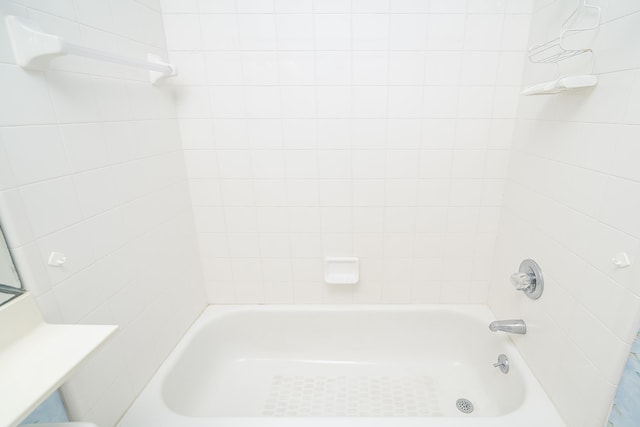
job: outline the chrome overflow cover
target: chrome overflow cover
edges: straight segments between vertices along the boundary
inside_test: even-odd
[[[509,361],[506,355],[501,353],[498,357],[497,363],[492,364],[495,367],[499,367],[502,373],[507,374],[509,371]]]
[[[511,275],[510,279],[511,283],[517,290],[522,290],[530,299],[537,299],[543,294],[544,282],[542,272],[540,267],[533,259],[524,259],[519,266],[519,272]]]

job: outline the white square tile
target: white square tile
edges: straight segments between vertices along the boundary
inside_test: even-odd
[[[384,231],[394,233],[398,232],[407,233],[412,233],[415,231],[416,215],[416,209],[413,207],[395,207],[391,206],[385,208],[384,221]]]
[[[239,13],[274,13],[274,0],[237,0],[237,9]]]
[[[315,42],[315,50],[351,50],[351,35],[352,31],[351,26],[351,18],[347,15],[314,15]]]
[[[291,206],[318,206],[319,202],[319,189],[317,180],[311,179],[290,179],[286,181],[286,185],[287,203]]]
[[[470,86],[466,87],[461,87],[460,92],[458,110],[458,117],[463,118],[490,118],[492,115],[492,105],[494,97],[494,87],[488,86]]]
[[[323,118],[339,118],[350,117],[352,113],[352,92],[350,87],[338,86],[326,86],[317,92],[318,113],[318,117]]]
[[[317,134],[316,121],[313,119],[285,119],[282,121],[283,133],[283,142],[285,148],[296,149],[306,149],[315,148],[317,144]]]
[[[292,232],[298,232],[311,233],[320,232],[321,220],[319,207],[316,206],[312,207],[288,207],[289,217],[289,230]]]
[[[200,50],[203,46],[203,34],[200,26],[201,20],[197,14],[164,14],[164,29],[167,40],[167,48],[170,50]],[[212,33],[204,33],[209,37]],[[203,25],[208,25],[209,23],[205,21]]]
[[[354,52],[352,56],[353,72],[353,83],[358,85],[377,84],[387,84],[388,76],[388,67],[389,55],[385,52]]]
[[[39,237],[73,224],[82,219],[82,214],[73,185],[72,180],[68,177],[56,179],[21,187],[19,191],[23,201],[26,212],[36,237]]]
[[[390,48],[394,50],[422,50],[426,48],[427,42],[427,15],[419,14],[393,14],[390,18]]]
[[[313,49],[314,43],[314,34],[313,15],[309,14],[290,14],[285,15],[276,15],[277,42],[279,50],[309,50]]]
[[[426,119],[422,121],[422,138],[421,147],[424,149],[451,149],[454,147],[454,143],[460,128],[457,124],[458,122],[452,119]]]
[[[250,146],[255,149],[261,149],[282,148],[282,127],[280,119],[254,119],[247,121],[248,136],[249,138]]]
[[[200,13],[233,13],[237,11],[237,4],[236,0],[197,0],[198,8]],[[180,0],[177,0],[178,3],[185,3]],[[166,13],[168,12],[163,7],[163,12]]]
[[[351,13],[351,0],[313,0],[313,8],[314,12],[319,13]]]
[[[220,185],[222,200],[222,204],[225,206],[255,206],[255,197],[253,184],[251,180],[245,179],[220,179]]]
[[[448,51],[461,50],[464,45],[466,25],[465,15],[444,14],[442,15],[431,15],[427,32],[427,49],[432,50],[441,50]]]
[[[385,206],[385,180],[369,179],[353,180],[353,190],[354,206]]]
[[[315,57],[315,79],[319,85],[328,85],[351,84],[351,55],[347,52],[335,52],[329,51],[327,52],[316,52]]]
[[[423,100],[422,117],[427,118],[455,118],[458,110],[458,100],[459,88],[456,86],[425,86],[423,93]]]
[[[302,87],[298,86],[281,86],[282,117],[289,118],[311,118],[316,116],[316,88],[309,86]]]
[[[390,52],[389,57],[389,84],[406,85],[422,85],[425,79],[425,56],[424,52]]]
[[[258,178],[284,178],[285,165],[283,153],[278,150],[253,150],[251,153],[251,158],[253,177]]]
[[[285,157],[285,174],[287,178],[318,178],[318,153],[314,150],[286,150],[284,155]]]
[[[419,155],[421,153],[417,150],[387,150],[386,155],[385,174],[387,178],[418,178],[419,161],[420,159]]]
[[[455,143],[455,149],[484,149],[489,145],[491,120],[487,119],[460,119],[456,130]]]
[[[387,140],[386,147],[389,149],[416,149],[420,148],[422,132],[422,121],[419,119],[389,119],[387,122]]]
[[[415,118],[420,117],[423,109],[423,94],[422,87],[418,86],[391,86],[389,89],[389,117],[396,118]]]
[[[244,87],[247,117],[266,118],[273,118],[278,117],[281,113],[281,99],[278,87],[258,86],[248,86]]]
[[[286,207],[261,207],[257,209],[258,224],[260,232],[275,232],[286,233],[288,230],[288,212]]]
[[[413,179],[387,179],[385,182],[385,204],[388,206],[412,206],[416,204],[417,196],[417,182]]]
[[[60,176],[69,173],[70,169],[59,129],[51,126],[40,126],[36,127],[19,127],[5,128],[1,130],[1,137],[4,143],[4,148],[16,185],[24,184]],[[34,157],[35,152],[40,154]]]
[[[351,206],[353,198],[352,193],[352,189],[350,184],[345,185],[344,181],[340,179],[324,179],[319,181],[319,201],[321,206]]]
[[[211,107],[211,114],[213,118],[244,118],[248,113],[248,108],[249,100],[245,100],[245,92],[242,87],[226,86],[210,86],[209,92]],[[247,93],[247,98],[254,93]],[[255,107],[252,103],[254,109]]]
[[[357,179],[360,178],[384,178],[385,174],[385,150],[355,150],[352,154],[353,177]]]
[[[189,191],[193,205],[194,206],[220,206],[222,203],[222,198],[219,180],[213,179],[189,179]]]
[[[461,85],[491,85],[495,84],[500,56],[500,52],[481,52],[472,51],[463,53]]]
[[[523,50],[523,46],[527,45],[529,37],[530,19],[531,21],[530,15],[526,14],[520,15],[506,15],[504,19],[504,26],[502,32],[502,41],[501,48],[505,50]]]
[[[116,190],[114,172],[109,167],[90,171],[72,176],[73,181],[77,194],[80,206],[85,217],[89,217],[103,212],[116,206],[119,200]]]
[[[313,0],[275,0],[275,8],[276,12],[281,13],[309,13],[313,12]]]
[[[267,14],[245,15],[241,13],[238,17],[239,36],[240,48],[244,50],[275,50],[277,47],[275,19],[273,15]]]
[[[316,65],[313,53],[309,52],[279,52],[278,57],[279,73],[280,83],[284,85],[295,85],[312,84],[316,82],[315,69]]]
[[[467,10],[467,0],[429,0],[429,12],[441,14],[442,13],[465,13]]]
[[[351,143],[353,148],[358,149],[379,149],[385,147],[386,137],[386,125],[383,120],[375,119],[358,119],[352,121],[352,127],[351,131],[352,135],[352,139]]]
[[[351,208],[345,207],[322,207],[321,212],[322,232],[349,232],[353,231],[353,214]]]
[[[449,150],[423,150],[420,154],[420,159],[419,174],[420,178],[441,178],[450,177],[452,172],[453,152]]]
[[[353,86],[353,116],[359,118],[367,118],[376,117],[381,118],[387,116],[387,105],[388,91],[387,87],[381,86]]]
[[[389,15],[385,14],[354,14],[352,18],[352,23],[353,43],[352,48],[355,50],[386,50],[389,42]],[[370,5],[371,1],[366,3]]]
[[[275,52],[243,52],[242,56],[243,76],[244,85],[273,85],[278,83],[278,60]]]
[[[200,14],[200,23],[202,30],[203,47],[207,50],[238,50],[240,46],[239,29],[238,20],[234,19],[229,19],[229,15],[223,14]],[[256,35],[248,30],[244,33],[245,39],[251,35]],[[244,24],[249,24],[245,19]],[[181,27],[177,26],[177,32]]]
[[[496,50],[500,49],[502,41],[502,28],[504,16],[499,14],[488,14],[484,15],[468,15],[465,27],[465,37],[464,48],[468,50]],[[518,46],[518,49],[522,49],[523,46]]]
[[[390,2],[390,11],[393,13],[426,13],[428,10],[428,0],[394,0]]]
[[[351,155],[350,151],[342,150],[321,150],[318,152],[318,156],[319,178],[350,178],[352,174],[351,167]]]
[[[241,84],[243,81],[243,55],[239,52],[205,52],[204,54],[208,83],[216,85],[221,84]]]
[[[384,223],[384,218],[385,211],[383,207],[357,207],[353,209],[354,221],[354,231],[358,233],[369,233],[376,232],[380,233],[383,231]]]
[[[292,256],[295,258],[320,258],[322,253],[321,246],[321,239],[319,233],[290,233]]]
[[[217,152],[217,160],[221,179],[222,178],[252,178],[250,151],[246,150],[221,150]]]

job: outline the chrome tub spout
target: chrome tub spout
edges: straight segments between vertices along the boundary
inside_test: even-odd
[[[504,320],[494,321],[490,323],[489,328],[492,331],[503,331],[508,333],[521,334],[526,334],[526,325],[523,320],[515,319],[510,320]]]

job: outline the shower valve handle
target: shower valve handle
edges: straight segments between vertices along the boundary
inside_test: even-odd
[[[529,273],[519,272],[520,273],[515,273],[510,276],[510,280],[512,285],[518,290],[529,290],[533,286],[535,286],[535,275]]]

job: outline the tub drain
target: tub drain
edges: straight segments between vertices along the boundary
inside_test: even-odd
[[[473,412],[474,408],[472,402],[467,399],[461,398],[456,401],[456,406],[458,410],[464,413],[469,413]]]

